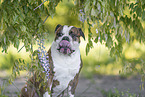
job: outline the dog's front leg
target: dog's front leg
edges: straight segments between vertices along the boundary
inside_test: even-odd
[[[69,83],[68,90],[69,97],[74,97],[76,87],[78,83],[79,74],[76,74],[75,78]]]
[[[51,79],[48,80],[49,92],[47,90],[43,95],[43,97],[52,97],[51,93],[52,83],[52,79]],[[52,76],[50,77],[52,78]]]
[[[51,90],[51,86],[49,86],[49,93],[47,90],[43,95],[43,97],[52,97],[50,92]]]
[[[74,95],[72,91],[72,86],[69,85],[68,90],[69,97],[74,97]]]
[[[43,97],[51,97],[49,93],[47,92],[46,91],[43,95]]]

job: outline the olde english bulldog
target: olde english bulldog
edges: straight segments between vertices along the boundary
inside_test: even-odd
[[[55,32],[56,35],[51,47],[48,52],[49,58],[49,70],[50,68],[48,80],[45,83],[44,80],[45,78],[43,72],[39,72],[37,70],[34,75],[28,80],[25,86],[25,87],[22,88],[21,93],[21,97],[59,97],[64,96],[64,91],[67,89],[69,97],[74,97],[75,90],[77,85],[78,81],[79,74],[82,67],[82,62],[79,47],[80,42],[80,38],[81,36],[85,39],[84,33],[82,32],[81,28],[77,28],[73,26],[69,26],[65,25],[63,26],[61,25],[57,25]]]

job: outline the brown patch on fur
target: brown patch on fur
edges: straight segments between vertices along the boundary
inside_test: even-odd
[[[54,68],[52,59],[51,52],[51,47],[48,52],[49,60],[49,67],[50,71],[49,72],[50,76],[48,77],[50,77],[48,81],[48,86],[50,86],[51,85],[54,74],[53,69]]]
[[[69,84],[71,87],[71,93],[74,94],[75,92],[76,87],[78,83],[79,77],[79,73],[77,73],[75,77]]]
[[[70,80],[69,86],[71,86],[71,93],[74,94],[75,92],[76,87],[78,83],[79,78],[79,74],[83,65],[82,60],[81,58],[81,60],[80,69],[78,73],[77,73],[75,77],[71,82]]]
[[[59,34],[63,34],[62,33],[63,26],[59,26],[61,27],[57,28],[55,33],[56,33],[55,41],[59,38]]]
[[[84,33],[82,32],[81,28],[72,27],[70,31],[69,30],[69,34],[73,39],[73,41],[78,41],[80,44],[80,36],[81,36],[85,39]]]
[[[61,85],[60,84],[58,80],[53,80],[53,87],[52,85],[53,88],[57,86],[57,85]]]
[[[57,86],[57,85],[61,85],[60,84],[58,80],[53,80],[52,89],[51,88],[51,93],[53,93],[53,88]]]

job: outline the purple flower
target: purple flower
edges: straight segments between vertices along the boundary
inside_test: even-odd
[[[96,33],[98,33],[98,30],[96,28]]]
[[[39,47],[38,48],[38,52],[41,52],[39,53],[38,53],[38,57],[40,61],[39,62],[41,66],[42,66],[44,70],[43,73],[45,73],[47,78],[48,78],[49,74],[49,62],[48,58],[49,58],[47,53],[45,49],[44,43],[44,39],[39,40],[41,41],[37,40],[38,43],[37,43]]]
[[[100,36],[99,35],[98,40],[100,40]]]
[[[81,12],[82,12],[82,9],[78,10]]]
[[[25,92],[27,92],[27,88],[25,88]]]
[[[85,18],[85,14],[82,9],[79,10],[80,14],[79,17],[81,22],[84,22],[85,20],[84,16]]]

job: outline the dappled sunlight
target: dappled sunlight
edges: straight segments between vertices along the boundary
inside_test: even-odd
[[[127,45],[127,49],[125,46],[125,58],[130,59],[136,59],[141,57],[143,52],[144,54],[145,52],[145,48],[144,50],[145,46],[145,45],[140,43],[136,41],[135,41],[128,47]]]
[[[125,57],[128,59],[138,58],[142,55],[141,54],[137,52],[134,48],[130,47],[130,49],[129,47],[125,54]]]
[[[87,43],[86,41],[82,41],[82,44],[81,42],[80,48],[81,52],[84,65],[83,70],[82,72],[84,72],[82,73],[88,76],[90,76],[94,74],[112,75],[118,75],[119,73],[119,69],[120,71],[122,67],[121,64],[118,64],[113,57],[110,57],[109,49],[106,47],[104,46],[106,45],[99,43],[101,42],[95,43],[93,43],[93,47],[94,46],[90,51],[86,57],[85,47]]]

